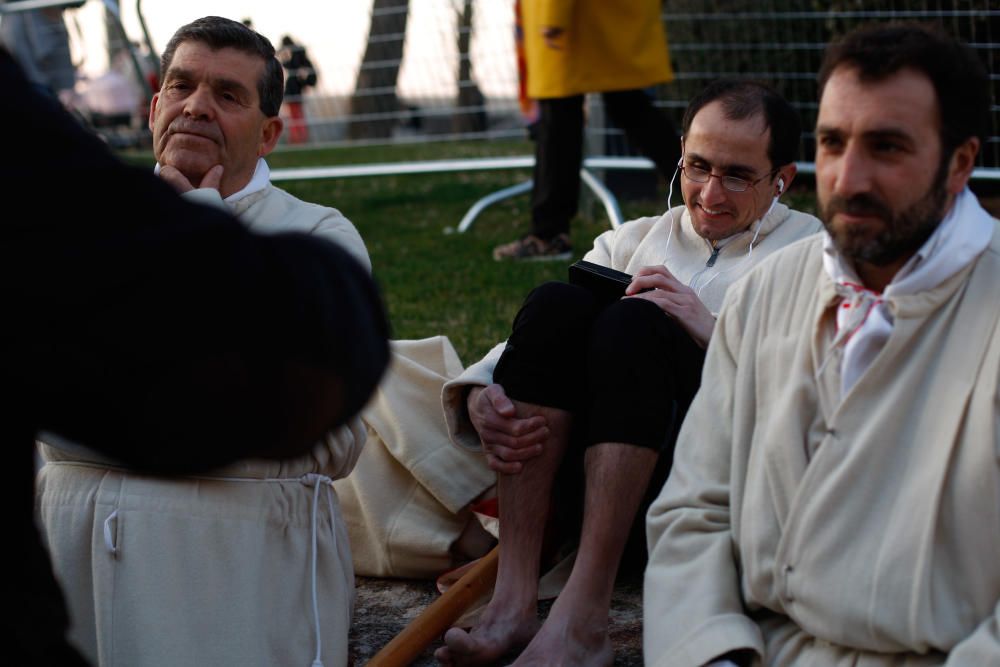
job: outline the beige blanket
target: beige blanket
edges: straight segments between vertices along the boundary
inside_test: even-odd
[[[444,383],[462,373],[462,365],[448,338],[441,336],[426,339],[394,341],[391,367],[362,417],[369,433],[366,445],[352,475],[335,483],[349,535],[355,572],[360,575],[417,578],[433,578],[457,564],[453,551],[456,542],[473,518],[467,505],[496,482],[481,453],[461,450],[450,443],[441,407],[441,391]]]

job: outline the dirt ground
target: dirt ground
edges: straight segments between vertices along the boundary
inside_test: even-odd
[[[357,577],[357,597],[350,639],[350,654],[353,666],[361,667],[437,597],[433,582],[378,579]],[[641,645],[642,636],[641,577],[632,575],[617,583],[612,604],[610,633],[615,652],[615,666],[631,667],[643,665]],[[426,649],[412,664],[419,666],[437,665],[431,654],[441,643],[439,639]],[[545,616],[552,602],[543,602],[539,605],[541,615]]]

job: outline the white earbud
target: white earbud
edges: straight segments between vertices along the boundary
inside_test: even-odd
[[[779,178],[777,183],[778,193],[779,195],[783,193],[785,185],[783,178]]]

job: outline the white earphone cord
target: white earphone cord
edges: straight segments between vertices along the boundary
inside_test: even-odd
[[[737,265],[723,271],[719,271],[703,285],[698,289],[697,294],[700,298],[703,290],[720,275],[728,272],[749,261],[752,256],[754,245],[758,239],[763,220],[770,214],[777,203],[781,194],[783,194],[785,185],[783,177],[779,177],[777,183],[778,190],[765,214],[757,220],[753,237],[750,242],[746,258]],[[664,265],[666,265],[666,259],[672,238],[673,230],[675,222],[673,218],[672,208],[672,197],[674,184],[683,162],[683,156],[678,162],[668,186],[668,206],[667,213],[669,221],[668,237],[664,249]],[[704,271],[699,271],[692,277],[689,287],[693,287]]]
[[[757,220],[753,236],[750,242],[747,255],[741,262],[724,270],[720,270],[714,275],[697,290],[696,294],[700,298],[703,291],[706,288],[719,276],[741,267],[751,259],[754,245],[758,239],[763,220],[771,213],[775,205],[778,203],[779,198],[777,195],[773,197],[771,204],[763,216]],[[702,272],[698,272],[692,279],[692,283],[700,276]]]
[[[672,211],[672,196],[674,184],[682,164],[683,158],[677,162],[677,166],[668,186],[668,206],[667,213],[670,224],[668,231],[668,238],[665,245],[664,252],[665,256],[669,249],[674,225],[674,221]]]

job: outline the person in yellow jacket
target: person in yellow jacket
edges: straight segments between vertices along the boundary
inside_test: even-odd
[[[532,202],[532,229],[529,235],[494,249],[494,259],[569,259],[571,252],[568,235],[570,219],[576,214],[580,183],[579,172],[582,155],[583,131],[583,94],[602,91],[606,113],[625,132],[630,142],[646,154],[669,179],[680,156],[680,146],[671,121],[653,106],[647,87],[673,80],[666,39],[660,17],[660,0],[637,0],[627,3],[609,3],[602,0],[531,0],[520,3],[527,71],[527,93],[539,103]]]

